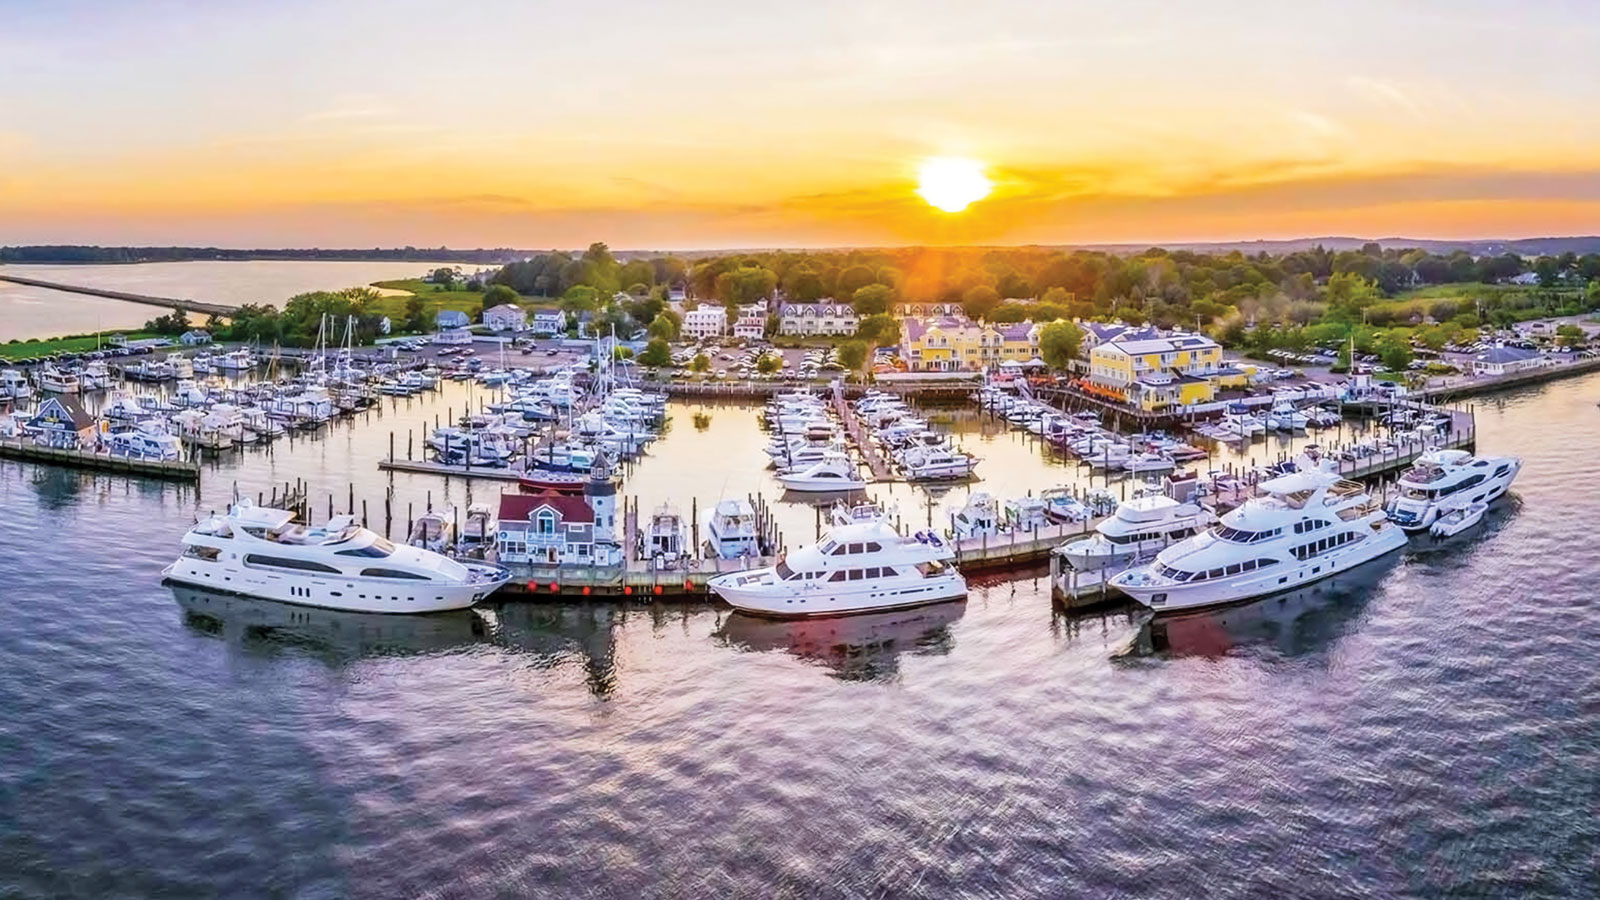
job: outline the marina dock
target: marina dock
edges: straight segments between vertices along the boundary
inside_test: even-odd
[[[874,482],[885,482],[893,479],[891,470],[876,444],[871,439],[852,406],[845,398],[842,384],[835,382],[832,400],[835,412],[871,472]]]
[[[172,461],[142,460],[83,450],[53,448],[34,443],[15,440],[0,440],[0,457],[31,462],[97,470],[111,473],[196,482],[200,481],[200,466],[198,462],[183,460]]]

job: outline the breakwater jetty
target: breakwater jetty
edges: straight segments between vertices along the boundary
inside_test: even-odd
[[[160,307],[222,317],[227,317],[236,312],[235,308],[220,304],[187,299],[165,297],[54,282],[11,275],[0,274],[0,281],[21,285]]]

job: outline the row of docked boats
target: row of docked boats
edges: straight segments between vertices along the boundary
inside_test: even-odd
[[[978,459],[956,447],[946,433],[937,430],[898,397],[873,390],[854,401],[849,413],[863,428],[853,437],[833,407],[821,397],[806,391],[781,393],[771,400],[762,414],[763,424],[772,436],[765,450],[781,484],[788,490],[803,493],[832,493],[859,490],[869,483],[855,454],[876,453],[910,482],[956,481],[972,477]],[[855,446],[852,441],[867,441],[870,446]]]
[[[1101,426],[1099,414],[1089,411],[1065,413],[1046,404],[1012,392],[1018,383],[1012,382],[1005,385],[987,385],[979,391],[979,405],[1013,428],[1030,433],[1097,472],[1155,476],[1174,471],[1182,463],[1206,457],[1206,451],[1160,430],[1124,436]]]

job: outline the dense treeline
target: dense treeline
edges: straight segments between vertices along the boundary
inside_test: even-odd
[[[212,317],[204,326],[216,340],[256,342],[262,346],[312,347],[316,344],[325,315],[328,329],[325,338],[329,345],[335,346],[344,342],[347,328],[354,324],[356,345],[369,344],[379,335],[383,316],[369,311],[367,307],[381,297],[370,288],[352,288],[335,292],[310,292],[290,298],[281,311],[273,305],[248,304],[238,308],[226,323]],[[144,331],[176,337],[194,326],[185,310],[176,310],[146,323]]]
[[[489,249],[405,248],[339,249],[246,249],[179,247],[111,247],[72,245],[0,247],[0,263],[31,264],[71,263],[100,264],[216,260],[233,261],[256,260],[307,261],[420,261],[495,264],[528,256],[527,251],[504,248]]]

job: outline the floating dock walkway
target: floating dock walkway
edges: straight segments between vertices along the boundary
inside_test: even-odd
[[[198,462],[184,460],[174,461],[142,460],[116,456],[107,453],[82,450],[54,448],[17,440],[0,440],[0,457],[38,463],[44,463],[116,473],[195,482],[200,481],[200,466]]]
[[[150,295],[53,282],[10,275],[0,274],[0,281],[82,295],[94,296],[226,318],[236,313],[237,308],[215,303]]]

